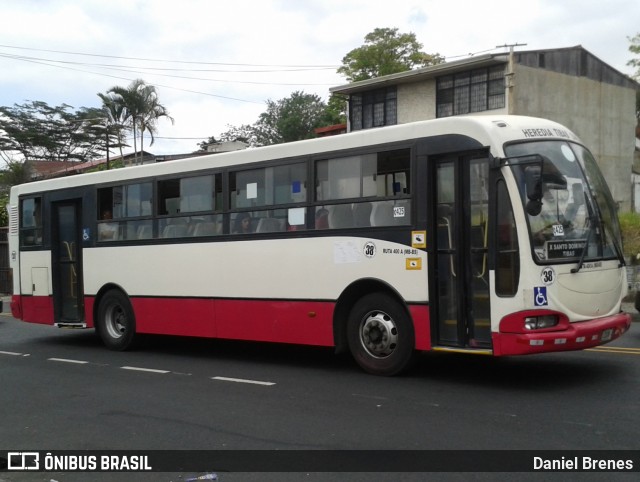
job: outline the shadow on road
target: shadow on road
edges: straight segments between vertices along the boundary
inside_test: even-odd
[[[413,380],[420,383],[431,381],[453,385],[527,391],[564,391],[569,387],[591,385],[595,388],[613,377],[629,375],[628,371],[633,369],[621,355],[583,351],[500,358],[487,356],[429,352],[420,354],[416,365],[400,378]],[[134,352],[141,360],[147,355],[160,356],[167,361],[172,358],[184,360],[195,358],[233,364],[256,364],[263,368],[287,368],[300,371],[303,377],[306,370],[329,371],[335,376],[347,374],[375,378],[360,370],[348,354],[335,355],[333,348],[267,343],[166,336],[148,335],[141,337],[141,342]],[[62,332],[51,328],[46,337],[40,333],[29,340],[31,345],[51,348],[60,347],[106,350],[93,330]],[[640,337],[638,333],[632,332],[624,336]]]

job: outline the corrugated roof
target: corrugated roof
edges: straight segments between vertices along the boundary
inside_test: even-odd
[[[602,82],[640,90],[640,84],[607,64],[586,50],[580,45],[572,47],[514,52],[514,61],[519,64],[550,70],[571,75],[582,76]],[[393,85],[423,81],[440,76],[481,67],[489,67],[496,64],[508,62],[509,53],[494,53],[481,55],[421,68],[337,86],[329,89],[331,93],[338,93],[347,95],[355,93]]]

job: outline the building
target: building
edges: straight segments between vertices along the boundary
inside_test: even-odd
[[[232,141],[225,141],[215,142],[207,145],[206,149],[207,153],[220,153],[231,152],[248,148],[249,144],[245,142],[238,140]]]
[[[632,210],[632,190],[630,182],[634,157],[636,120],[635,101],[639,84],[600,60],[581,46],[566,48],[481,55],[461,60],[352,83],[331,88],[329,92],[348,96],[348,131],[405,123],[455,115],[510,114],[548,118],[565,125],[576,133],[588,146],[598,160],[611,189],[613,196],[622,211]]]
[[[342,124],[337,124],[318,128],[314,129],[314,134],[315,132],[316,137],[325,137],[342,134],[347,132],[347,123],[340,123]]]

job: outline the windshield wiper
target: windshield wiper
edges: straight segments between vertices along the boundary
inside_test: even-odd
[[[624,255],[622,251],[622,247],[618,244],[618,240],[616,236],[615,236],[613,232],[611,236],[612,243],[616,252],[616,256],[619,262],[618,268],[625,266],[626,266],[626,263],[624,259]],[[604,234],[606,235],[606,230],[604,230]]]
[[[577,267],[570,269],[572,274],[578,273],[581,269],[584,263],[585,258],[589,247],[589,243],[596,219],[593,211],[593,207],[590,202],[585,191],[584,195],[585,203],[587,210],[589,225],[586,241],[579,260]]]
[[[589,220],[589,227],[585,244],[580,257],[577,267],[570,269],[572,274],[579,272],[583,265],[585,257],[589,247],[589,243],[592,231],[593,231],[593,221],[591,217]]]
[[[613,230],[609,229],[611,240],[614,247],[616,253],[616,257],[619,262],[619,268],[625,266],[626,264],[622,250],[622,247],[618,244],[618,240]],[[605,218],[603,217],[601,209],[599,204],[597,198],[594,197],[595,208],[596,208],[601,223],[603,240],[606,244],[607,232],[604,225],[605,223]]]

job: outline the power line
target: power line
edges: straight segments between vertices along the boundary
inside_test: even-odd
[[[250,81],[218,79],[213,79],[200,77],[184,76],[158,73],[154,72],[142,72],[126,66],[108,65],[46,59],[35,57],[28,57],[2,53],[0,51],[0,57],[28,62],[41,63],[46,63],[45,65],[56,66],[60,68],[65,68],[57,64],[74,65],[92,67],[105,68],[116,71],[138,74],[142,75],[149,74],[164,77],[211,82],[238,84],[267,85],[300,86],[326,86],[331,84],[321,83],[293,83]],[[179,69],[167,69],[165,70],[185,71],[192,71],[197,72],[201,71],[239,73],[260,73],[285,72],[287,71],[247,71],[201,70]],[[305,70],[290,70],[287,72],[299,71],[307,71]],[[135,68],[150,69],[146,67],[137,67]],[[150,68],[153,70],[163,70],[165,69],[156,69]]]
[[[21,60],[27,62],[63,69],[87,73],[115,79],[129,81],[130,83],[133,79],[107,74],[69,67],[47,63],[46,61],[37,61],[18,58],[14,58],[14,60]],[[234,98],[232,97],[186,89],[154,83],[155,86],[191,93],[236,101],[263,105],[263,102],[259,102],[250,100]],[[13,58],[5,55],[0,55],[0,57],[4,56],[6,58]]]
[[[268,73],[291,72],[303,72],[323,70],[334,69],[334,67],[302,67],[300,66],[284,67],[276,69],[272,68],[266,69],[266,68],[247,70],[215,69],[174,68],[160,67],[148,67],[136,65],[135,68],[153,71],[175,71],[198,72],[236,73]],[[66,60],[60,60],[9,54],[2,54],[2,55],[18,59],[25,59],[45,61],[58,63],[98,67],[113,68],[132,68],[128,65],[91,63]]]
[[[55,53],[60,53],[70,55],[77,55],[95,57],[109,58],[140,61],[157,62],[184,64],[209,65],[249,66],[250,67],[270,67],[320,69],[336,69],[340,66],[332,65],[304,65],[270,64],[235,63],[211,62],[177,60],[163,59],[156,59],[133,57],[118,56],[105,54],[100,54],[43,49],[6,45],[0,44],[0,47],[24,50],[37,51]]]

